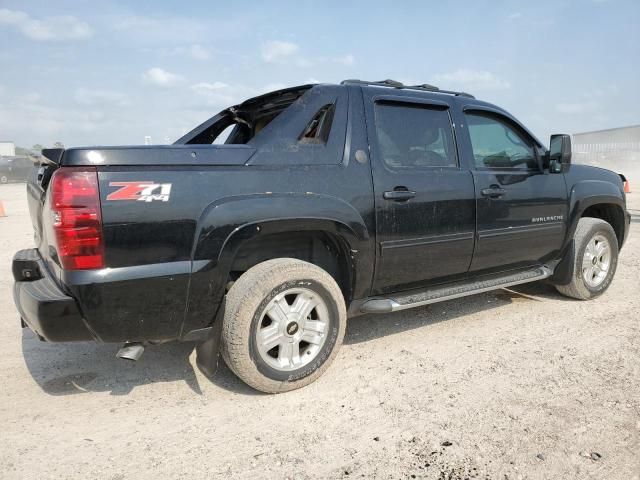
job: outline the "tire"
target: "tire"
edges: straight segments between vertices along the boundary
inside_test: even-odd
[[[566,285],[556,285],[556,289],[563,295],[580,300],[587,300],[595,298],[604,293],[609,286],[615,274],[618,258],[618,242],[614,231],[610,224],[598,218],[585,217],[580,219],[574,235],[575,246],[572,269],[573,275],[570,283]]]
[[[222,329],[222,355],[229,368],[243,381],[257,390],[267,393],[278,393],[293,390],[308,385],[321,376],[335,358],[342,343],[346,326],[346,307],[341,291],[334,279],[324,270],[312,264],[296,259],[282,258],[263,262],[246,271],[232,286],[227,295]]]

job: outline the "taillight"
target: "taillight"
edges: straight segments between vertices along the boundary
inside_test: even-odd
[[[50,182],[50,205],[52,216],[52,223],[58,255],[62,267],[67,270],[77,270],[96,269],[104,267],[104,250],[100,201],[97,173],[95,169],[63,167],[55,171]]]

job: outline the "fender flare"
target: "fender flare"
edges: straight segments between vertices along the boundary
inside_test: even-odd
[[[625,201],[622,191],[615,185],[609,181],[595,180],[584,180],[574,184],[571,189],[569,197],[569,223],[564,246],[566,247],[573,238],[579,220],[586,209],[594,205],[601,204],[612,204],[619,207],[623,215],[625,210]]]

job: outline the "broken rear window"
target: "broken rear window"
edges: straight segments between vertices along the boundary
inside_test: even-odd
[[[175,142],[175,144],[246,144],[262,131],[265,127],[313,86],[311,84],[297,87],[281,90],[250,99],[238,105],[227,109],[202,124]]]

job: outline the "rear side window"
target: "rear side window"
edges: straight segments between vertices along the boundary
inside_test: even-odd
[[[377,103],[375,107],[377,142],[382,159],[386,165],[394,168],[411,167],[457,167],[457,162],[454,139],[449,114],[446,109],[431,108],[429,105],[407,104]]]
[[[506,122],[493,116],[475,113],[466,113],[468,128],[471,140],[475,164],[476,168],[489,168],[530,170],[539,169],[532,142]]]
[[[314,116],[300,136],[299,140],[301,143],[312,144],[325,144],[328,140],[331,129],[335,108],[335,104],[327,104],[320,109]]]

